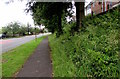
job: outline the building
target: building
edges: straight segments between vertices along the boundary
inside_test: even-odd
[[[91,6],[92,2],[90,2],[85,8],[85,16],[91,14]]]
[[[88,4],[87,8],[88,8],[87,11],[88,12],[88,9],[90,9],[88,6],[91,6],[91,14],[98,14],[106,11],[113,8],[114,7],[120,4],[120,1],[119,2],[111,2],[107,0],[98,1],[98,0],[97,1],[92,1],[92,2],[90,2],[90,4]],[[88,14],[88,13],[87,13]]]

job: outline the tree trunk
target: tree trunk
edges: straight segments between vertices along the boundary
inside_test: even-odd
[[[58,19],[58,35],[59,37],[62,33],[63,34],[62,26],[61,15],[59,12]]]
[[[15,34],[13,31],[13,36],[14,38]]]
[[[85,16],[84,11],[84,2],[75,2],[76,10],[76,26],[75,31],[79,31],[79,30],[82,26],[82,20],[83,20]]]

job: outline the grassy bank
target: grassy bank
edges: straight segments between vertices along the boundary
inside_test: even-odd
[[[119,14],[118,9],[113,10],[115,11],[109,12],[103,15],[95,16],[94,18],[88,17],[83,21],[83,26],[79,33],[77,33],[73,35],[71,35],[71,33],[70,29],[68,30],[62,35],[58,38],[56,38],[55,34],[51,35],[49,38],[50,46],[52,51],[53,65],[53,69],[54,75],[55,77],[62,76],[68,76],[87,77],[118,77],[119,73],[119,64],[118,66],[119,56],[118,58],[119,49],[118,45],[119,37],[120,36],[118,32],[119,32],[120,28]],[[68,27],[64,28],[67,29],[67,28]]]
[[[35,49],[46,36],[45,36],[38,38],[37,41],[33,40],[18,47],[12,50],[2,54],[2,76],[5,77],[12,77],[22,66],[31,54],[33,54],[33,53]]]
[[[71,58],[70,60],[64,52],[65,52],[65,51],[63,47],[62,46],[64,45],[59,44],[59,42],[60,44],[59,39],[56,39],[55,41],[54,35],[50,36],[49,37],[50,45],[52,52],[51,50],[52,57],[53,69],[53,73],[54,77],[71,77],[75,76],[76,68],[73,63]]]

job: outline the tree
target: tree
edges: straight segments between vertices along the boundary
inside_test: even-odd
[[[85,16],[84,9],[84,4],[86,3],[82,2],[75,2],[76,10],[76,24],[75,31],[79,31],[79,30],[82,26],[82,20],[83,20]]]
[[[33,18],[36,23],[36,24],[40,25],[41,24],[41,20],[43,19],[48,21],[46,23],[50,25],[51,26],[53,25],[54,27],[58,28],[56,30],[58,34],[58,36],[62,34],[63,32],[62,27],[62,23],[61,19],[62,21],[61,17],[62,18],[64,13],[66,13],[68,16],[69,13],[67,9],[70,8],[72,8],[72,3],[68,2],[56,2],[58,3],[52,2],[48,2],[44,3],[40,2],[33,2],[31,6],[31,2],[28,3],[29,9],[28,7],[27,11],[32,11]],[[50,22],[50,21],[54,21],[51,25]],[[58,24],[56,25],[58,26],[54,26],[55,25]],[[56,24],[54,24],[55,22]],[[54,20],[53,19],[54,17]]]
[[[31,27],[29,27],[29,32],[30,34],[34,34],[35,32],[35,28]]]
[[[21,27],[20,23],[16,22],[12,22],[10,23],[5,27],[2,27],[2,32],[3,34],[7,34],[9,36],[13,36],[14,38],[15,34],[20,34],[20,27]]]
[[[20,28],[19,30],[20,26],[19,23],[15,22],[16,23],[11,23],[10,26],[12,30],[13,34],[14,37],[16,35],[14,34],[19,34]]]
[[[23,24],[20,28],[20,32],[19,30],[20,35],[24,36],[25,35],[26,35],[27,30],[27,26],[26,28]]]
[[[63,33],[62,20],[61,18],[66,17],[62,15],[65,13],[65,15],[69,15],[71,13],[66,9],[71,8],[72,8],[72,4],[71,2],[67,2],[68,1],[70,0],[66,0],[66,2],[43,2],[37,2],[37,0],[32,0],[30,1],[29,1],[27,5],[28,5],[26,10],[27,12],[31,11],[32,13],[33,18],[35,22],[37,25],[41,25],[41,21],[42,19],[46,20],[46,23],[50,25],[47,25],[47,28],[50,28],[47,30],[51,29],[51,25],[53,29],[53,27],[54,27],[58,28],[56,29],[51,30],[52,32],[57,31],[59,36],[60,35]],[[85,16],[84,11],[84,4],[86,3],[82,2],[75,2],[76,10],[76,18],[77,22],[76,23],[75,31],[79,31],[80,27],[81,29],[82,24],[82,20],[83,20]],[[54,26],[54,23],[50,23],[49,21],[53,21],[52,20],[56,22],[57,26]],[[57,20],[53,20],[53,18],[55,19]],[[44,24],[46,25],[45,22]],[[15,0],[11,0],[13,1]],[[21,1],[23,0],[19,0]]]
[[[7,27],[2,27],[2,34],[5,34],[6,36],[6,34],[11,32],[11,28]]]
[[[27,23],[27,30],[28,34],[27,32],[28,36],[30,32],[30,25],[31,24]]]

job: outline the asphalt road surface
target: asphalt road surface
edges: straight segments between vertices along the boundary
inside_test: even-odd
[[[35,39],[35,35],[30,35],[32,36],[28,36],[17,38],[6,39],[0,40],[0,54],[1,54],[10,50],[17,47],[18,46],[19,46],[34,39]],[[48,33],[44,34],[40,34],[36,36],[38,37],[36,38],[46,35],[50,34]]]

